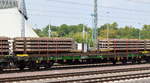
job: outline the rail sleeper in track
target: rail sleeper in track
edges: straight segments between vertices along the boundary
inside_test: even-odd
[[[150,73],[141,73],[139,74],[134,74],[126,75],[112,76],[107,77],[93,78],[84,79],[76,80],[62,81],[60,82],[65,83],[97,83],[95,82],[101,83],[103,83],[106,82],[104,83],[109,82],[113,81],[111,82],[115,81],[126,80],[140,78],[149,77],[150,75]],[[58,81],[56,82],[48,82],[51,83],[60,83]]]
[[[124,72],[134,71],[149,70],[150,68],[150,67],[145,67],[141,68],[135,68],[123,69],[111,70],[97,71],[84,72],[70,73],[58,74],[44,75],[30,76],[20,77],[6,78],[2,78],[0,79],[0,83],[5,82],[21,81],[31,80],[44,79],[61,78],[66,77],[83,76],[91,75],[100,74],[115,73]]]

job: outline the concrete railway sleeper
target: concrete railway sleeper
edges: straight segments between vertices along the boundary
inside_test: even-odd
[[[139,74],[133,74],[127,75],[113,76],[106,77],[96,78],[90,78],[86,79],[74,80],[64,81],[60,81],[63,83],[103,83],[117,81],[123,80],[127,80],[141,78],[149,77],[150,75],[150,73],[143,73]],[[51,83],[58,83],[58,81],[56,82],[48,82]]]

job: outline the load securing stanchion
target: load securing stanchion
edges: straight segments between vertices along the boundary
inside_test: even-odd
[[[128,46],[128,40],[126,40],[126,55],[127,57],[129,53],[128,52],[129,47]]]
[[[117,54],[116,51],[117,49],[117,44],[116,46],[117,41],[115,39],[114,41],[114,53],[116,58]]]

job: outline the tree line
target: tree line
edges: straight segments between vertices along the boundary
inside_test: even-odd
[[[150,39],[150,25],[142,25],[144,26],[140,29],[132,26],[119,27],[117,23],[115,22],[111,24],[105,24],[99,27],[98,26],[97,33],[97,37],[100,39],[106,39],[108,37],[111,39],[139,39],[139,38],[142,39]],[[83,24],[73,25],[61,24],[63,25],[57,26],[52,26],[52,24],[50,28],[51,30],[51,37],[65,37],[74,38],[78,43],[85,42],[92,43],[92,28],[84,25]],[[48,26],[47,24],[47,26],[41,29],[34,29],[35,32],[41,37],[48,37],[49,24]],[[86,31],[85,36],[83,40],[83,36],[82,33],[83,31],[83,27],[85,27],[85,33]],[[109,29],[109,37],[107,33],[108,32]]]

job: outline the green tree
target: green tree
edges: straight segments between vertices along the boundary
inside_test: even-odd
[[[144,39],[150,39],[150,25],[144,25],[141,31],[141,38]]]
[[[120,28],[118,31],[118,38],[131,39],[138,39],[138,38],[139,34],[138,36],[139,32],[139,29],[137,29],[131,26],[125,26],[124,28]]]
[[[105,24],[101,26],[98,30],[98,38],[103,38],[104,39],[104,38],[107,38],[107,32],[109,32],[109,38],[117,38],[118,35],[118,24],[114,22],[114,23],[111,24]],[[108,30],[110,30],[108,31]],[[109,28],[109,29],[108,29]]]
[[[143,39],[150,39],[150,25],[144,25],[142,29],[142,30],[136,28],[131,26],[119,27],[118,28],[118,24],[115,22],[110,24],[105,24],[101,26],[97,30],[98,34],[98,38],[102,38],[106,39],[107,37],[107,28],[109,28],[109,38],[127,39],[138,39],[139,37],[139,31],[141,35],[142,40]],[[76,25],[72,25],[62,24],[64,25],[56,26],[52,26],[50,27],[52,32],[51,33],[52,37],[65,37],[74,38],[78,43],[87,42],[91,45],[93,44],[92,39],[92,28],[85,26],[85,31],[87,32],[86,36],[87,40],[85,39],[84,40],[82,36],[83,26],[85,25],[81,24]],[[47,37],[48,35],[49,25],[47,25],[47,26],[41,29],[34,29],[35,32],[41,37]]]

